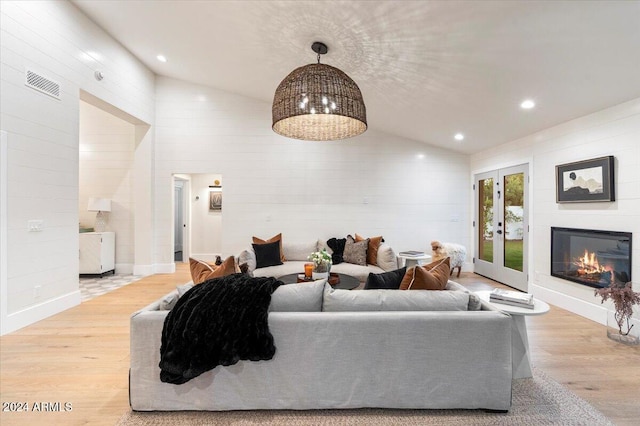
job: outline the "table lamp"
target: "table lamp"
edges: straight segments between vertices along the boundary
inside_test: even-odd
[[[103,232],[106,230],[107,222],[107,216],[105,212],[111,212],[111,200],[104,198],[89,198],[88,205],[88,211],[96,211],[97,213],[94,227],[96,232]]]

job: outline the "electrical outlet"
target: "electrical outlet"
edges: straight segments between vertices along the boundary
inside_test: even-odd
[[[41,232],[43,228],[43,224],[45,222],[42,220],[28,220],[28,231],[31,232]]]
[[[36,285],[34,288],[34,298],[39,298],[41,295],[41,287],[40,285]]]

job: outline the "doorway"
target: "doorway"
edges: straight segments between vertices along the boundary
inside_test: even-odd
[[[474,175],[475,213],[474,227],[475,241],[474,269],[476,273],[523,291],[528,291],[528,210],[529,204],[528,183],[528,163],[516,166],[500,169]]]
[[[190,255],[188,248],[189,247],[188,240],[187,224],[189,216],[187,211],[188,207],[186,203],[189,192],[189,180],[178,176],[174,176],[174,250],[174,262],[186,262]]]

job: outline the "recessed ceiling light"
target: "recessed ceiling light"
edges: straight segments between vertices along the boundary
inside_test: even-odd
[[[167,62],[167,58],[163,55],[157,55],[157,60],[161,62],[165,63]]]
[[[521,108],[524,109],[531,109],[535,107],[535,103],[534,101],[530,99],[525,99],[520,105]]]
[[[458,133],[454,135],[454,139],[458,141],[462,141],[464,138],[464,134],[460,133]]]

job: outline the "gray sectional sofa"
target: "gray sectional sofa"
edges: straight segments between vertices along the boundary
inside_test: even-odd
[[[291,243],[285,240],[282,244],[283,254],[287,260],[281,265],[260,268],[256,268],[256,257],[252,248],[250,247],[242,251],[238,257],[238,263],[241,264],[247,263],[249,272],[254,276],[261,277],[278,277],[294,273],[304,273],[304,264],[309,262],[306,257],[313,252],[325,249],[330,253],[332,252],[323,240],[315,240],[307,242]],[[378,250],[378,265],[358,265],[345,262],[338,264],[332,265],[331,272],[342,273],[356,277],[363,284],[366,280],[369,273],[381,273],[393,270],[398,268],[398,259],[393,249],[389,245],[382,243]]]
[[[445,291],[353,290],[334,290],[322,280],[311,283],[281,285],[272,295],[268,322],[277,349],[274,358],[268,361],[242,361],[232,366],[215,368],[184,384],[177,385],[160,382],[159,367],[161,335],[167,311],[159,310],[160,300],[131,315],[130,405],[136,411],[196,410],[305,409],[331,409],[371,407],[396,408],[509,410],[511,403],[511,321],[509,316],[494,309],[451,281]]]

